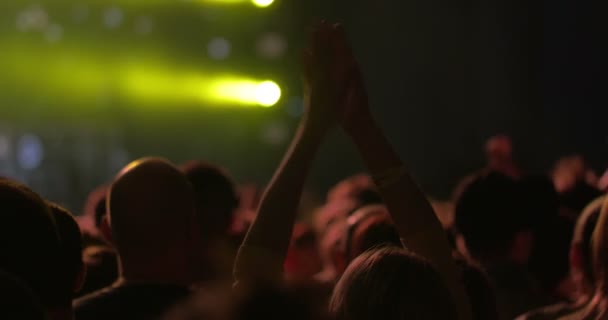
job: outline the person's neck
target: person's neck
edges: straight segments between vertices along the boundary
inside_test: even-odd
[[[74,314],[73,310],[71,306],[60,308],[55,308],[50,310],[47,312],[48,318],[50,320],[74,320]]]

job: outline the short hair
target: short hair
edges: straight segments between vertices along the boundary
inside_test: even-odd
[[[62,303],[57,294],[58,279],[57,274],[57,260],[60,250],[60,242],[54,219],[49,208],[42,198],[25,186],[13,181],[0,179],[0,226],[0,268],[18,277],[25,282],[40,299],[41,303],[46,307],[55,307]]]
[[[367,251],[354,260],[349,266],[335,288],[330,303],[330,312],[339,320],[358,320],[381,319],[391,320],[412,319],[457,319],[457,313],[449,291],[438,272],[424,259],[404,249],[391,246]]]
[[[520,189],[515,181],[504,175],[493,171],[475,178],[464,190],[457,200],[455,211],[455,226],[465,239],[467,247],[471,254],[477,258],[488,258],[492,256],[504,256],[510,248],[511,243],[517,233],[531,228],[530,214],[523,204],[523,197]]]
[[[202,229],[204,235],[225,235],[229,230],[233,220],[233,214],[239,204],[239,199],[234,182],[224,170],[216,166],[200,161],[191,161],[182,165],[181,169],[193,186],[197,205],[197,218]]]
[[[195,206],[192,188],[185,176],[175,167],[166,160],[154,158],[145,158],[133,162],[125,168],[111,186],[108,197],[109,218],[111,226],[113,242],[122,263],[131,257],[136,260],[143,261],[157,261],[168,254],[173,253],[182,246],[189,236],[190,226],[194,218]]]
[[[39,300],[26,284],[13,275],[0,270],[0,295],[2,298],[2,306],[0,309],[0,319],[41,320],[46,319],[46,313]]]
[[[82,234],[76,221],[70,212],[66,209],[54,203],[49,203],[50,208],[56,222],[57,228],[61,242],[59,262],[60,264],[60,273],[62,277],[61,286],[62,292],[66,302],[69,306],[75,294],[76,282],[83,271],[84,264],[82,259],[83,245],[83,241]]]

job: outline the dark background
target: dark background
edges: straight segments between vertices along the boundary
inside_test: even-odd
[[[126,19],[143,11],[157,19],[153,35],[144,40],[135,40],[125,31],[106,32],[93,21],[78,27],[65,26],[66,42],[72,33],[107,48],[106,56],[151,44],[164,49],[169,58],[247,72],[277,79],[283,89],[283,99],[271,109],[221,109],[174,105],[149,110],[138,108],[111,96],[68,107],[64,100],[37,93],[35,88],[20,88],[0,72],[0,132],[13,140],[28,132],[38,134],[47,152],[40,167],[30,170],[20,169],[13,154],[0,159],[0,172],[24,180],[46,195],[78,212],[85,195],[95,186],[105,182],[127,161],[149,154],[164,156],[178,162],[198,157],[222,164],[241,182],[266,183],[277,164],[297,123],[298,100],[301,95],[298,58],[306,40],[306,31],[313,21],[326,18],[344,23],[366,78],[374,113],[424,189],[432,196],[447,197],[459,178],[483,165],[483,143],[491,135],[502,133],[513,136],[517,160],[527,172],[547,172],[558,157],[581,152],[599,172],[608,166],[608,129],[606,41],[608,28],[598,6],[591,1],[556,1],[338,0],[279,0],[271,8],[260,10],[247,6],[215,8],[189,3],[156,0],[147,5],[133,1],[90,1],[91,16],[111,4],[123,6]],[[311,187],[321,194],[330,186],[345,176],[363,170],[358,157],[344,136],[336,132],[322,148],[311,179]],[[266,31],[279,32],[288,40],[289,48],[285,56],[272,61],[257,58],[251,49],[254,37]],[[233,55],[222,63],[206,61],[203,53],[208,37],[220,33],[233,40]],[[22,36],[14,28],[15,15],[22,8],[37,2],[9,0],[0,5],[0,36]],[[76,1],[39,2],[60,20],[67,18]]]

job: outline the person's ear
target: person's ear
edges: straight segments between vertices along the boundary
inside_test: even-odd
[[[101,232],[103,237],[108,243],[113,244],[113,240],[112,235],[110,223],[107,214],[102,217],[101,225],[100,226]]]
[[[84,286],[87,272],[87,268],[85,263],[83,262],[80,270],[75,280],[74,285],[73,291],[75,294],[81,291]]]

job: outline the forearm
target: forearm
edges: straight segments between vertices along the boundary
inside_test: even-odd
[[[360,125],[351,135],[369,171],[376,177],[392,171],[398,178],[387,183],[376,181],[383,198],[402,239],[408,249],[425,258],[441,273],[451,291],[457,305],[461,319],[470,319],[470,313],[469,302],[456,265],[452,258],[451,249],[446,235],[428,200],[404,167],[400,157],[374,122],[370,121]]]
[[[404,165],[399,156],[377,125],[371,121],[359,126],[357,131],[350,134],[368,170],[375,178],[391,170],[400,170],[399,180],[385,186],[378,186],[382,195],[402,238],[406,239],[411,235],[418,233],[423,229],[432,229],[433,233],[429,236],[439,237],[443,240],[444,234],[439,221],[433,213],[432,208],[424,195],[407,171],[403,169]]]
[[[270,183],[263,197],[259,207],[257,216],[250,228],[244,240],[235,263],[235,277],[239,277],[239,269],[254,277],[274,277],[279,278],[290,241],[303,187],[311,165],[322,138],[323,133],[301,127],[296,134],[295,138]],[[256,248],[262,250],[272,256],[272,258],[247,254],[248,248]],[[265,270],[251,270],[259,267]],[[268,273],[264,275],[257,272]]]

